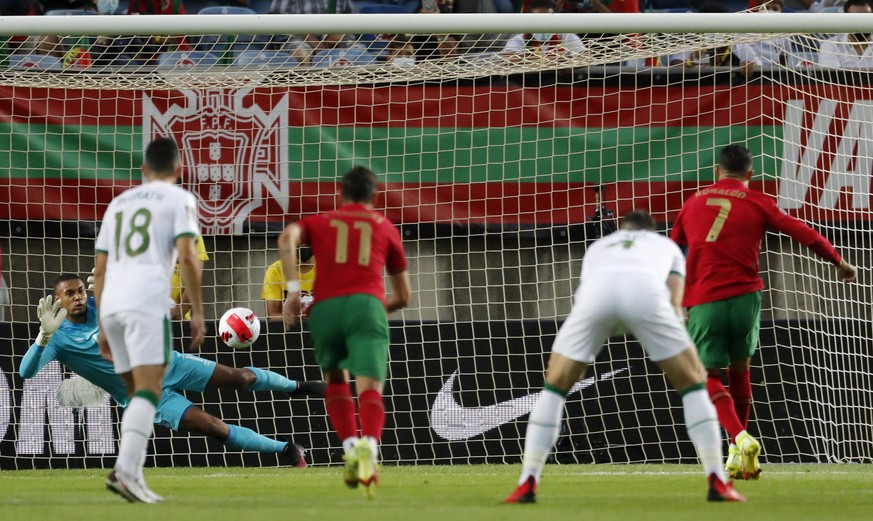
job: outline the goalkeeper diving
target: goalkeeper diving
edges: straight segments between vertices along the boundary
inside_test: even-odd
[[[228,449],[280,454],[291,466],[306,467],[303,447],[292,442],[271,439],[245,427],[229,424],[197,407],[179,391],[187,390],[201,392],[207,388],[225,388],[256,391],[281,391],[296,395],[323,397],[326,384],[322,381],[300,382],[286,378],[275,372],[253,367],[234,368],[192,355],[172,351],[155,417],[155,423],[177,431],[185,431],[209,437],[223,443]],[[56,280],[54,286],[55,294],[40,299],[37,310],[40,326],[39,335],[22,360],[18,370],[22,378],[32,378],[49,362],[56,359],[67,368],[107,392],[122,407],[127,407],[129,396],[123,380],[115,371],[112,363],[101,356],[98,344],[98,315],[94,298],[88,296],[82,279],[78,275],[62,274]],[[82,396],[61,397],[67,405],[85,406],[90,405],[87,389],[75,391],[72,385],[69,392],[81,392]]]

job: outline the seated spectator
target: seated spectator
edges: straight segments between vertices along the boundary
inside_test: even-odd
[[[178,50],[183,51],[191,50],[184,36],[165,37],[153,36],[145,40],[145,45],[136,56],[137,60],[147,63],[155,63],[159,54]],[[178,14],[187,14],[182,0],[130,0],[127,13],[148,15],[157,14],[169,15]]]
[[[171,292],[170,296],[174,303],[174,307],[171,310],[171,319],[176,320],[183,319],[190,320],[191,316],[191,310],[190,299],[183,285],[180,266],[177,262],[171,277]],[[209,258],[204,241],[202,236],[198,236],[195,246],[196,253],[200,261],[205,263]]]
[[[268,319],[283,320],[282,306],[287,296],[286,281],[281,261],[277,260],[267,268],[265,275],[261,294],[261,298],[265,300]],[[316,274],[315,259],[312,255],[312,250],[307,246],[301,246],[299,250],[299,264],[298,273],[300,282],[301,300],[301,313],[307,312],[313,301],[313,287]]]
[[[352,0],[335,0],[332,11],[331,6],[332,0],[273,0],[270,9],[270,14],[357,14],[359,11]],[[288,37],[280,36],[273,40],[278,49],[292,54],[302,64],[308,62],[310,55],[320,43],[318,35],[308,35],[303,38],[294,36]],[[306,46],[300,44],[305,42]]]
[[[504,53],[519,53],[527,51],[543,55],[556,55],[561,53],[578,54],[584,51],[585,47],[578,35],[570,33],[562,34],[550,34],[534,33],[532,34],[516,34],[509,39],[503,49]],[[528,8],[531,14],[543,14],[554,13],[553,1],[549,0],[532,0]]]
[[[402,67],[414,65],[416,61],[416,51],[410,39],[402,35],[395,35],[387,46],[387,56],[386,61]]]
[[[836,34],[820,45],[817,64],[822,67],[845,69],[868,69],[873,68],[873,44],[870,33],[854,33],[850,34]],[[843,7],[843,13],[873,13],[873,5],[870,0],[847,0]]]
[[[369,65],[376,61],[376,55],[369,53],[364,45],[350,39],[346,35],[336,34],[327,34],[322,36],[313,49],[312,56],[312,65],[316,67],[329,67],[350,66]]]
[[[738,58],[734,55],[730,47],[718,47],[720,48],[702,50],[689,52],[682,52],[670,55],[667,59],[669,65],[682,65],[687,67],[700,66],[738,66],[740,62]],[[726,13],[730,12],[725,6],[717,2],[707,1],[698,5],[699,12],[704,13]]]
[[[757,68],[786,65],[787,58],[786,54],[792,47],[791,39],[787,37],[778,37],[769,40],[751,43],[738,44],[733,47],[733,52],[739,60],[745,74],[749,74]],[[783,13],[783,5],[782,0],[770,0],[762,12]]]

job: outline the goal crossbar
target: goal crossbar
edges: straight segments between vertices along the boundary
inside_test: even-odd
[[[573,14],[490,14],[476,13],[445,16],[422,16],[403,14],[256,15],[175,16],[171,15],[131,16],[95,16],[70,18],[66,16],[20,17],[0,16],[0,36],[61,34],[73,36],[100,35],[304,34],[358,34],[381,33],[432,34],[521,33],[548,31],[576,33],[815,33],[824,31],[836,33],[867,32],[873,25],[873,14],[749,13],[727,13],[714,16],[708,13]]]

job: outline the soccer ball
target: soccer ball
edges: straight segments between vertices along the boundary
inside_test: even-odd
[[[260,333],[260,321],[254,312],[248,308],[238,307],[230,309],[224,313],[219,322],[219,337],[225,344],[232,348],[237,349],[250,347],[258,338]]]

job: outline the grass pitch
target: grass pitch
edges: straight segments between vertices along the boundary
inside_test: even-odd
[[[375,498],[369,500],[341,483],[341,468],[271,469],[212,468],[176,469],[145,469],[149,486],[167,500],[161,505],[129,504],[104,489],[105,470],[50,471],[0,471],[0,519],[12,521],[84,521],[107,520],[138,521],[258,520],[392,521],[587,520],[765,520],[769,521],[844,520],[873,520],[873,465],[766,465],[760,482],[736,482],[736,488],[750,500],[745,504],[713,504],[705,502],[705,481],[698,466],[654,465],[548,465],[535,505],[504,505],[500,501],[514,489],[520,465],[385,467],[381,473],[382,483]]]

